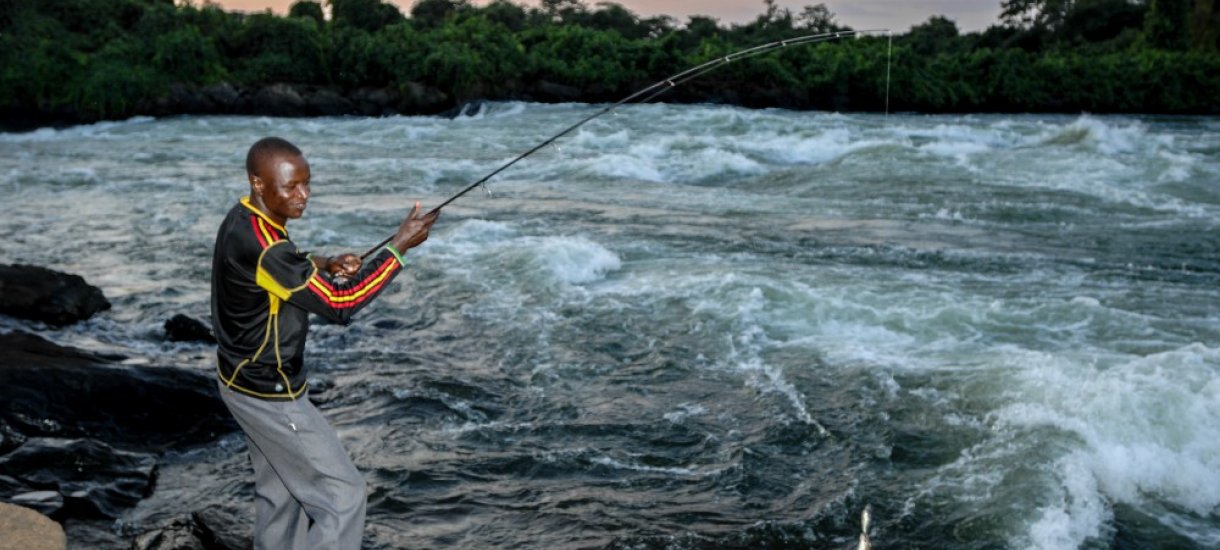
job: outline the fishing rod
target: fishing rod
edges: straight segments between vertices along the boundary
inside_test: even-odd
[[[871,34],[889,33],[889,29],[840,31],[808,35],[781,40],[740,50],[695,66],[669,76],[635,92],[628,96],[589,115],[517,156],[461,190],[429,211],[427,215],[435,213],[477,187],[483,185],[493,177],[587,123],[620,107],[643,97],[638,103],[646,103],[669,90],[729,63],[754,57],[765,53],[798,45],[803,45]],[[362,261],[393,240],[392,235],[371,248],[360,257]],[[887,67],[887,89],[888,87],[888,65]]]

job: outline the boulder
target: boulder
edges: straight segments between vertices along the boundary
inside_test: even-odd
[[[404,113],[435,113],[440,112],[452,105],[449,96],[437,88],[414,82],[407,82],[402,88],[402,93],[395,110]]]
[[[180,517],[159,528],[147,531],[136,537],[132,545],[132,550],[208,550],[197,535],[197,527],[191,517]]]
[[[393,112],[393,106],[402,101],[401,95],[391,90],[384,88],[366,88],[357,89],[351,92],[350,97],[357,111],[361,114],[369,116],[380,116],[386,113]]]
[[[226,507],[210,507],[187,515],[178,516],[153,529],[148,530],[136,537],[133,548],[139,550],[247,550],[252,548],[252,522],[248,520],[249,512]]]
[[[39,321],[56,326],[65,326],[91,317],[98,312],[109,309],[111,305],[99,289],[88,284],[78,275],[62,273],[38,266],[26,265],[0,265],[0,312],[14,317]]]
[[[31,438],[20,447],[0,458],[0,473],[33,486],[56,491],[63,496],[64,508],[61,512],[68,517],[93,517],[116,518],[151,492],[155,478],[156,458],[150,454],[119,450],[98,441],[87,439]],[[46,498],[27,495],[30,499],[45,502]]]
[[[7,499],[10,503],[34,510],[48,516],[53,515],[63,508],[64,502],[63,495],[56,491],[43,490],[18,493]]]
[[[214,373],[178,367],[139,365],[123,365],[89,352],[57,345],[33,334],[15,332],[0,335],[0,421],[25,437],[92,438],[129,449],[151,451],[203,443],[236,430],[237,426],[217,394]]]
[[[223,112],[227,113],[238,112],[244,107],[241,94],[232,85],[227,82],[220,83],[211,85],[200,88],[200,93],[209,101],[214,105],[215,112]]]
[[[533,87],[533,95],[543,102],[570,102],[577,101],[581,98],[582,93],[578,88],[561,84],[551,82],[544,80],[538,80]]]
[[[63,527],[35,511],[18,506],[0,503],[0,532],[3,536],[0,540],[0,548],[28,550],[62,550],[66,548],[67,542]]]
[[[165,322],[164,327],[167,341],[195,341],[215,344],[216,340],[209,328],[202,322],[182,314],[176,314]]]
[[[307,114],[305,101],[298,90],[292,85],[281,83],[265,86],[252,97],[250,108],[259,113],[283,117],[303,116]]]
[[[307,111],[310,115],[331,116],[337,116],[353,114],[357,112],[354,103],[341,95],[336,91],[330,88],[319,88],[305,97]]]
[[[221,507],[213,506],[190,514],[197,527],[197,535],[207,548],[221,550],[245,550],[252,547],[252,539],[253,525],[249,513],[244,510],[230,507]]]

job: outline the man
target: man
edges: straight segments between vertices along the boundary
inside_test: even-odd
[[[257,141],[249,150],[246,163],[251,193],[232,208],[220,226],[215,246],[212,276],[212,321],[218,344],[218,372],[221,397],[245,433],[255,473],[256,519],[253,545],[258,549],[359,549],[365,520],[365,483],[334,431],[308,399],[307,377],[303,362],[309,312],[343,324],[385,289],[405,264],[403,254],[426,240],[437,214],[420,215],[418,202],[401,224],[391,242],[364,264],[353,254],[327,258],[304,254],[288,238],[286,223],[303,215],[310,193],[310,169],[300,149],[283,139],[271,137]]]

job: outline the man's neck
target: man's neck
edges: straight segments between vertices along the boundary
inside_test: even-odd
[[[252,193],[245,199],[246,204],[251,208],[256,210],[266,220],[271,222],[278,227],[286,231],[287,219],[277,216],[270,212],[263,201],[256,195]]]

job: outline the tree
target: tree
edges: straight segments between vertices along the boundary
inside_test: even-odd
[[[959,31],[954,21],[939,15],[931,16],[925,23],[915,25],[901,40],[910,46],[913,51],[922,55],[932,55],[948,51],[953,47],[959,35]]]
[[[717,20],[711,17],[699,15],[693,15],[689,17],[686,29],[691,35],[694,38],[701,40],[719,35],[721,31]]]
[[[585,13],[586,9],[581,0],[541,0],[542,11],[547,14],[551,21],[558,22],[574,23],[579,17]]]
[[[467,0],[418,0],[411,9],[411,18],[424,28],[437,28],[443,25],[445,20],[462,10],[471,8]]]
[[[514,32],[518,32],[524,29],[527,23],[527,14],[524,8],[508,0],[495,0],[482,9],[481,14],[491,22],[500,24]]]
[[[301,0],[291,4],[288,14],[289,17],[301,17],[311,19],[315,21],[319,28],[323,27],[325,23],[324,15],[322,5],[318,2],[307,0]]]
[[[1186,19],[1190,9],[1190,0],[1150,0],[1144,23],[1144,39],[1151,47],[1172,50],[1185,50],[1189,42],[1186,27]]]
[[[1191,46],[1192,50],[1208,53],[1215,53],[1220,46],[1220,10],[1216,9],[1215,0],[1195,0],[1195,7],[1190,27],[1191,37]]]
[[[1010,25],[1025,28],[1048,29],[1056,29],[1062,24],[1067,14],[1076,0],[1001,0],[1001,19]]]
[[[327,0],[332,10],[332,20],[335,24],[352,26],[370,32],[375,32],[387,26],[400,23],[406,19],[395,5],[385,3],[380,0]]]
[[[827,33],[837,30],[837,26],[834,22],[835,16],[827,7],[823,2],[815,5],[805,5],[797,19],[803,23],[801,27],[815,33]],[[773,6],[769,5],[769,9]]]
[[[586,26],[603,30],[612,30],[616,31],[625,38],[643,38],[647,36],[647,29],[640,28],[638,19],[635,14],[620,4],[606,1],[597,3],[598,9],[590,14],[586,19]]]

